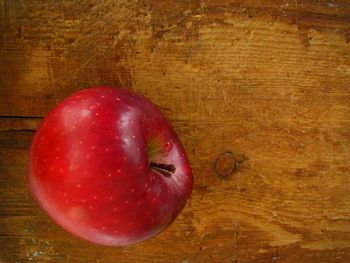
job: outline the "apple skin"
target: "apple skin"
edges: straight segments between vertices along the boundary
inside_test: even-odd
[[[149,238],[159,233],[170,225],[184,207],[191,194],[193,183],[192,172],[184,149],[173,128],[155,105],[142,96],[124,89],[108,87],[93,87],[76,92],[64,100],[47,115],[36,132],[30,149],[29,166],[29,185],[34,198],[55,222],[69,232],[91,242],[105,245],[118,246],[132,244]]]

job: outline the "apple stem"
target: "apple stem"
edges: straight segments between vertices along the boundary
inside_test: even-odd
[[[163,175],[167,177],[170,177],[172,173],[174,173],[176,169],[174,165],[170,164],[171,165],[161,163],[151,162],[150,163],[151,168]]]

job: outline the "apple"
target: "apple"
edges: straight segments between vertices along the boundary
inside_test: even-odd
[[[34,198],[55,222],[69,232],[79,237],[92,242],[105,245],[118,246],[136,243],[154,236],[170,225],[184,207],[191,194],[193,182],[191,169],[184,148],[173,128],[157,107],[144,97],[124,89],[108,87],[93,87],[76,92],[64,100],[47,115],[36,132],[30,149],[29,166],[29,185]]]

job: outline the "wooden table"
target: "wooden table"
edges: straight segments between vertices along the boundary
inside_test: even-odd
[[[135,1],[131,0],[33,1],[5,0],[0,3],[0,194],[0,262],[261,262],[350,262],[350,2],[345,0],[293,1],[286,0],[208,1]],[[122,86],[143,94],[157,104],[174,125],[189,155],[195,178],[192,200],[170,228],[151,240],[129,247],[103,247],[79,240],[55,225],[34,203],[27,189],[26,175],[28,148],[34,132],[44,115],[66,96],[75,91],[91,85]],[[234,173],[230,174],[233,160],[237,163]]]

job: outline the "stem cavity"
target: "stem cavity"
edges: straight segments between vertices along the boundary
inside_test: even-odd
[[[161,163],[153,162],[151,160],[150,165],[151,169],[152,169],[164,176],[169,177],[174,173],[176,169],[174,165],[170,164],[171,165]]]

